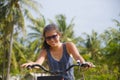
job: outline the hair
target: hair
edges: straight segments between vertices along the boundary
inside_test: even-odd
[[[44,39],[42,47],[43,49],[47,49],[51,47],[47,44],[47,43],[45,39],[45,33],[49,31],[54,30],[59,34],[61,35],[61,34],[57,25],[53,23],[50,24],[46,26],[45,27],[43,30],[43,37]]]

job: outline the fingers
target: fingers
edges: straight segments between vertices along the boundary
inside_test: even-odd
[[[33,65],[35,63],[33,62],[28,62],[30,63],[25,63],[20,66],[23,68],[27,68],[28,65]]]
[[[87,62],[83,63],[88,65],[88,68],[96,67],[95,66],[93,63],[89,62]]]
[[[26,68],[29,64],[27,63],[25,63],[21,65],[22,68]]]
[[[95,65],[94,64],[90,62],[89,65],[90,63],[90,67],[95,67]]]

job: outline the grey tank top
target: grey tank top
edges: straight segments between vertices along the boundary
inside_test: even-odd
[[[69,55],[67,51],[66,46],[67,45],[63,44],[63,54],[61,59],[60,60],[60,61],[55,60],[52,56],[51,57],[50,51],[51,50],[47,49],[47,54],[48,62],[50,70],[54,72],[55,70],[55,72],[58,71],[65,71],[65,68],[66,70],[69,66],[73,64],[73,60],[71,56]],[[72,67],[69,71],[63,74],[59,74],[59,75],[64,77],[65,79],[63,80],[74,80],[74,70]]]

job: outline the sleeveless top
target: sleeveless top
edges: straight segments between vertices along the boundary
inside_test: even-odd
[[[65,71],[65,69],[66,69],[71,65],[73,64],[73,59],[72,58],[67,51],[66,46],[67,45],[63,44],[63,53],[62,58],[58,61],[53,58],[50,53],[50,51],[51,50],[47,49],[47,53],[48,63],[50,70],[54,72],[59,71]],[[63,73],[60,74],[58,74],[64,78],[64,80],[74,80],[74,70],[72,67],[70,70],[65,73],[61,74]]]

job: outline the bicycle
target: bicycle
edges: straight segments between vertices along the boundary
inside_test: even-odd
[[[61,74],[63,74],[70,70],[72,68],[76,66],[83,67],[89,67],[89,65],[85,63],[81,64],[79,63],[81,62],[77,61],[77,64],[74,64],[70,66],[64,71],[57,71],[55,72],[48,70],[44,67],[38,64],[30,65],[27,66],[27,69],[29,69],[37,67],[41,68],[41,69],[47,73],[50,73],[52,75],[48,76],[39,76],[38,75],[37,80],[64,80],[64,78],[63,77],[58,75],[59,74],[63,73]]]

